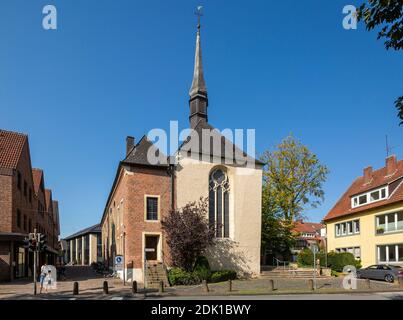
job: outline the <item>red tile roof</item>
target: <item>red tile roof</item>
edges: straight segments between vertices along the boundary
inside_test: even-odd
[[[41,169],[33,168],[32,170],[34,186],[34,190],[35,194],[38,194],[39,189],[43,175],[43,171]]]
[[[4,130],[0,130],[0,167],[10,169],[16,169],[19,160],[24,146],[27,141],[27,135],[15,132],[8,131]]]
[[[365,184],[365,177],[363,176],[357,178],[329,212],[323,220],[326,221],[344,216],[362,212],[371,209],[403,201],[403,160],[398,161],[394,158],[396,162],[396,169],[391,174],[387,175],[387,168],[384,167],[371,173],[371,180]],[[389,198],[354,208],[351,207],[351,197],[377,188],[395,183],[399,181],[401,178],[400,184],[389,194]]]
[[[317,223],[305,222],[297,221],[293,230],[294,232],[303,233],[316,233],[316,232],[320,233],[320,230],[325,227],[323,224]]]

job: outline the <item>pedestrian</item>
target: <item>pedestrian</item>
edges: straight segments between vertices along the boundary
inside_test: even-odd
[[[46,263],[46,262],[41,266],[40,275],[40,293],[41,295],[45,279],[47,275],[48,267]]]
[[[47,272],[47,274],[44,280],[45,284],[45,293],[48,293],[48,289],[52,286],[52,278],[51,271],[50,268]]]

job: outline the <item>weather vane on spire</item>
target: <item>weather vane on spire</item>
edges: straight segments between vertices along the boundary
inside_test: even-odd
[[[200,22],[201,16],[203,16],[203,6],[198,6],[195,12],[195,14],[198,18],[198,29],[200,29],[200,25],[201,27]]]

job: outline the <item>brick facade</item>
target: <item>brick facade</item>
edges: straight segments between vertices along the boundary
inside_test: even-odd
[[[38,232],[48,234],[48,246],[52,252],[58,248],[58,226],[54,223],[52,199],[51,194],[48,201],[51,205],[47,206],[45,196],[43,172],[37,191],[35,185],[29,147],[28,136],[18,133],[0,130],[0,144],[3,153],[0,162],[0,280],[11,280],[15,277],[29,276],[32,269],[32,253],[22,249],[24,238],[37,227]],[[54,262],[54,255],[43,253],[40,257],[40,261]],[[10,268],[10,261],[15,266]]]
[[[158,261],[169,264],[169,253],[161,226],[161,219],[168,214],[171,207],[171,178],[166,168],[162,168],[149,166],[120,166],[118,173],[116,182],[105,210],[105,214],[102,221],[102,243],[104,260],[112,267],[115,255],[122,255],[125,251],[126,271],[126,276],[128,280],[132,280],[143,281],[143,268],[145,240],[147,236],[154,236],[158,237],[158,242],[156,256]],[[146,212],[146,196],[158,198],[158,220],[154,221],[147,221],[145,216]]]

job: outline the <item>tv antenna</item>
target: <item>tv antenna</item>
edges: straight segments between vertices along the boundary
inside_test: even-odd
[[[395,146],[390,146],[389,143],[388,139],[388,135],[385,136],[386,140],[386,155],[388,158],[391,154],[393,152],[391,151],[397,147]]]

